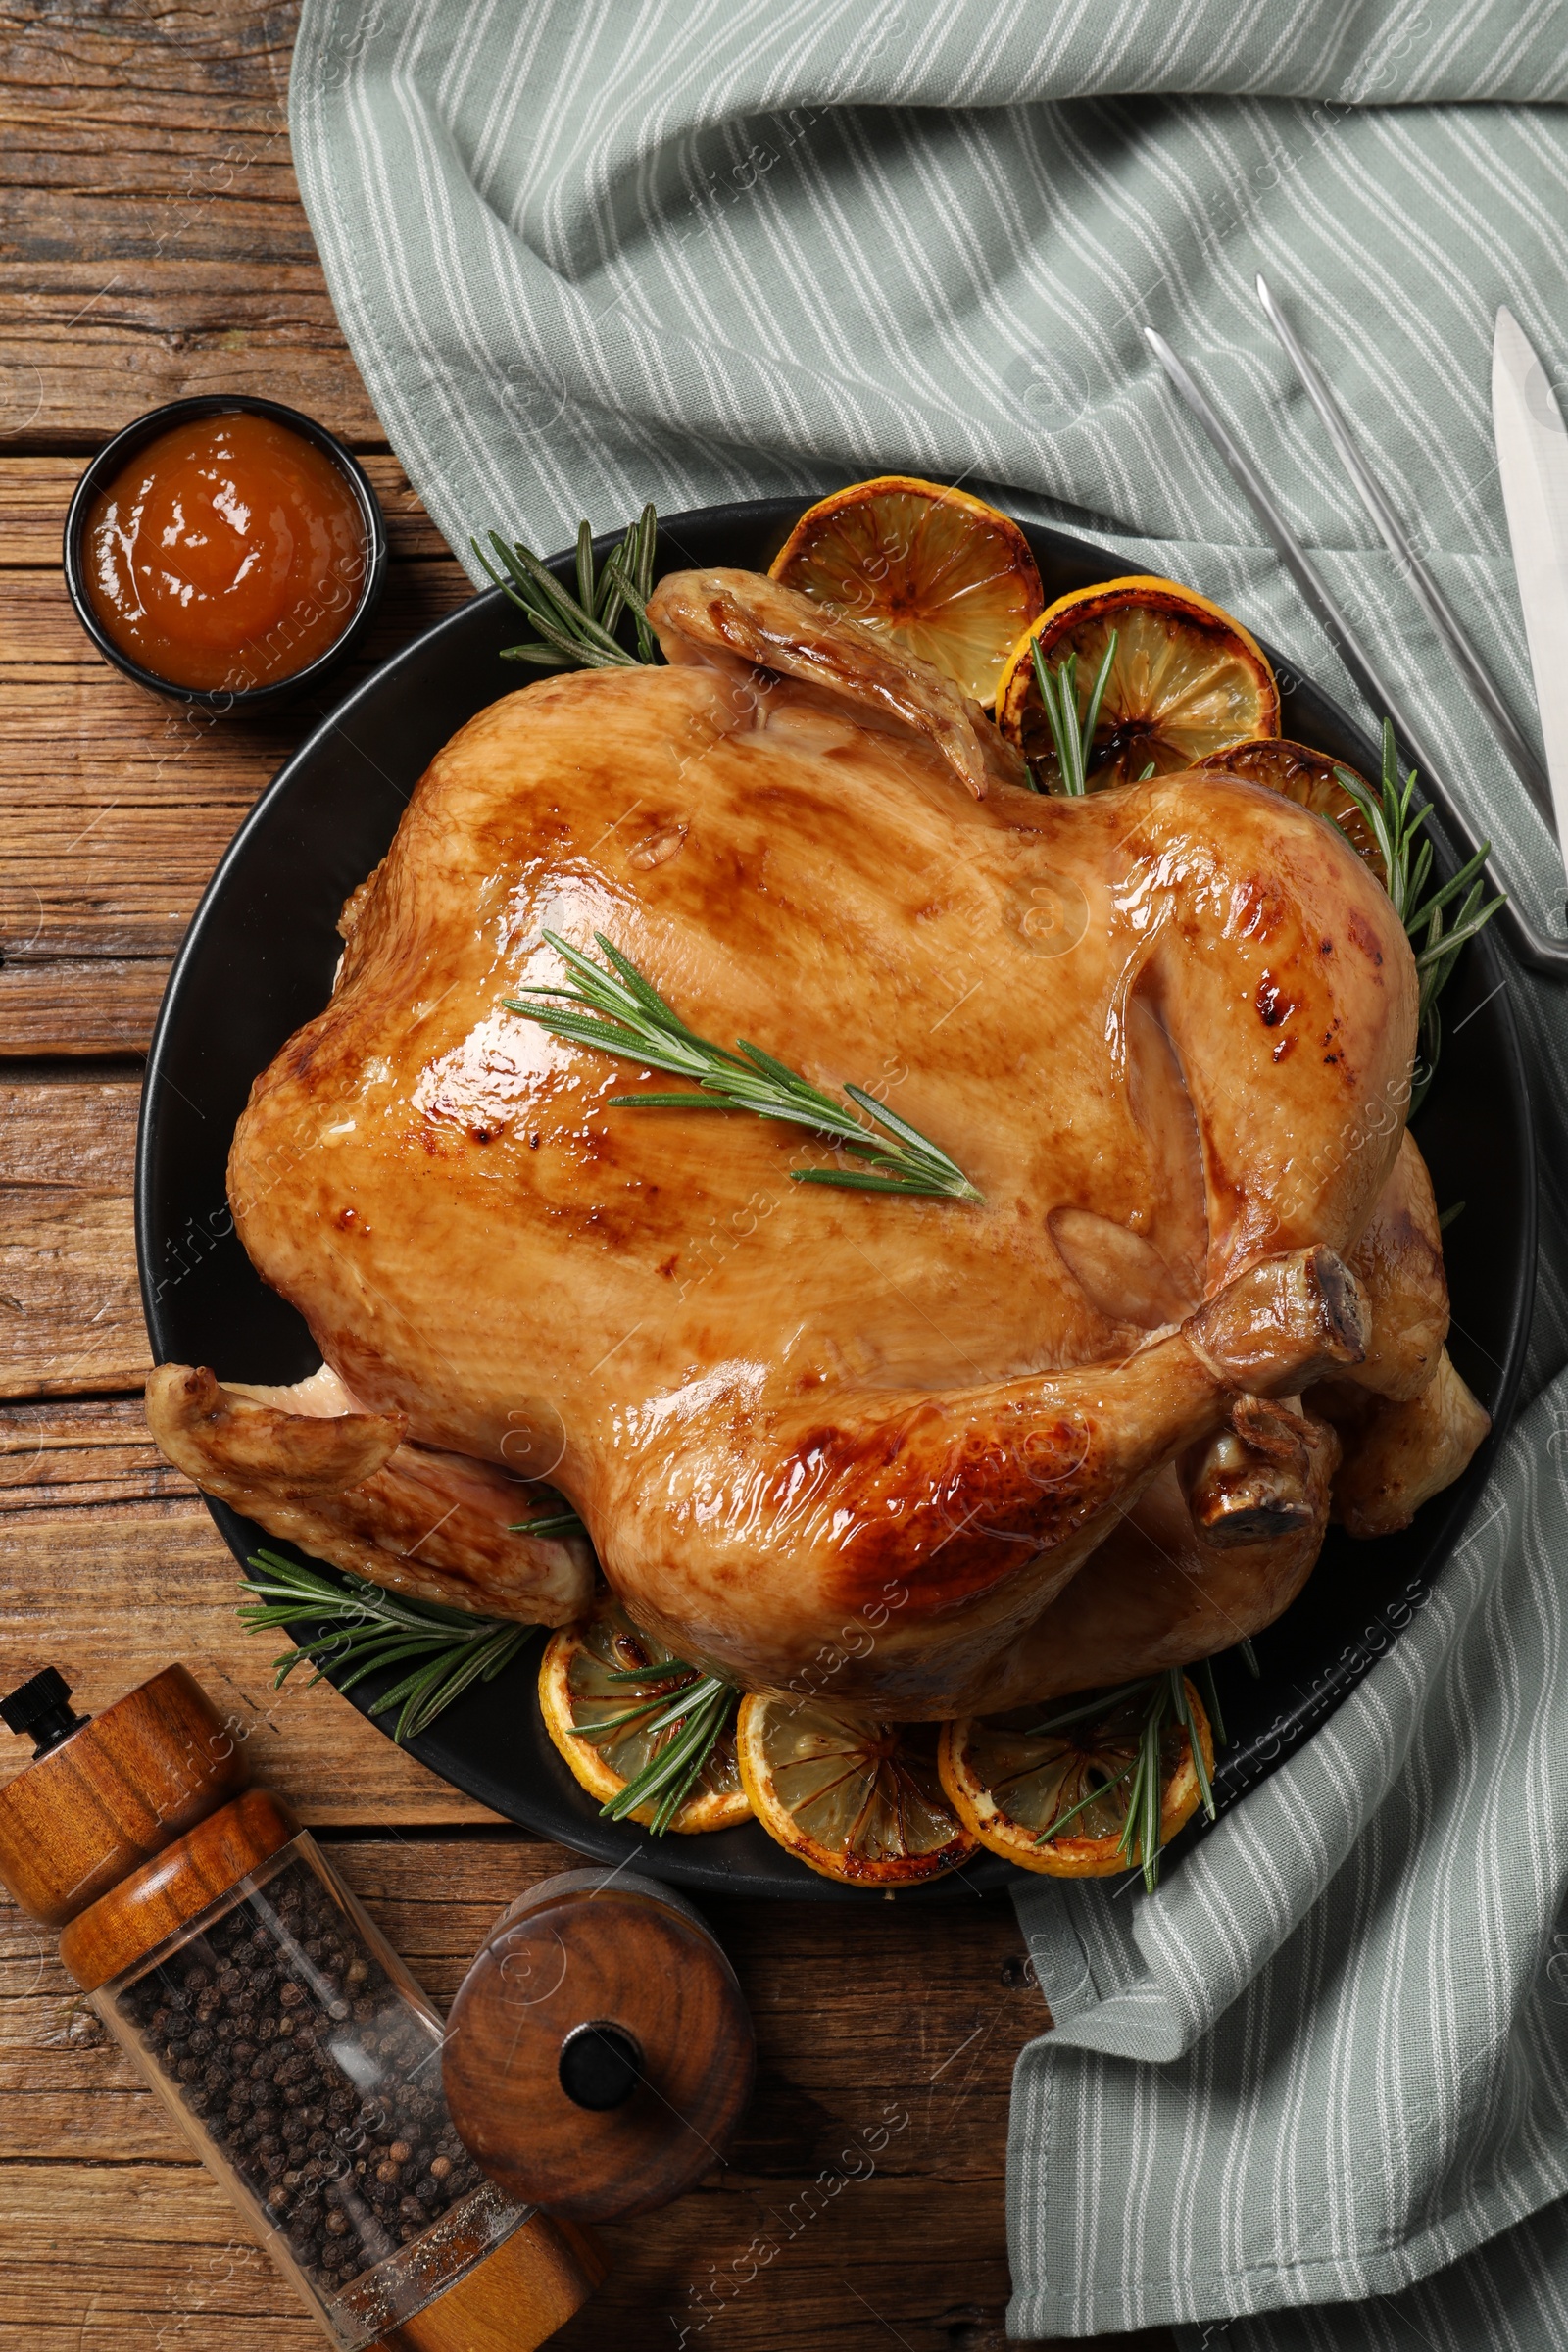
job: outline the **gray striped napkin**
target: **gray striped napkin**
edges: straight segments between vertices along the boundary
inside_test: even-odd
[[[454,547],[495,522],[544,548],[636,513],[820,486],[891,466],[1009,486],[1008,504],[1221,598],[1352,706],[1354,693],[1149,358],[1140,329],[1158,325],[1221,396],[1337,594],[1413,693],[1441,758],[1542,916],[1563,883],[1555,843],[1495,757],[1408,590],[1339,476],[1250,296],[1259,267],[1278,284],[1522,722],[1535,716],[1489,438],[1488,359],[1494,308],[1505,299],[1561,377],[1568,352],[1568,0],[721,0],[306,1],[290,91],[297,167],[341,320],[401,459]],[[1558,1563],[1568,1557],[1564,1060],[1568,1001],[1516,976],[1544,1140],[1544,1250],[1525,1413],[1431,1602],[1312,1742],[1221,1823],[1156,1894],[1032,1884],[1017,1903],[1057,2026],[1019,2059],[1008,2177],[1016,2334],[1089,2333],[1172,2321],[1244,2352],[1343,2352],[1410,2343],[1534,2352],[1568,2342],[1568,1707]]]

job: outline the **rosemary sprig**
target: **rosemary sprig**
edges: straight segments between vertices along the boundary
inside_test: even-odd
[[[1429,1090],[1441,1051],[1442,1032],[1438,1002],[1463,946],[1479,932],[1505,902],[1501,895],[1485,900],[1483,870],[1492,847],[1487,841],[1447,883],[1428,893],[1433,858],[1432,842],[1422,834],[1432,812],[1430,805],[1412,813],[1415,771],[1408,772],[1401,785],[1393,725],[1384,719],[1380,790],[1376,797],[1356,774],[1337,766],[1336,777],[1365,817],[1382,858],[1389,897],[1411,941],[1418,978],[1418,1065],[1424,1073],[1412,1092],[1409,1112],[1413,1117]],[[1460,901],[1449,925],[1446,911]]]
[[[1146,1887],[1152,1893],[1160,1876],[1160,1831],[1165,1776],[1164,1745],[1171,1729],[1180,1729],[1189,1742],[1202,1806],[1210,1821],[1218,1817],[1211,1778],[1197,1732],[1185,1681],[1189,1672],[1200,1680],[1215,1744],[1222,1747],[1228,1742],[1209,1659],[1186,1669],[1175,1668],[1095,1694],[1029,1727],[1029,1736],[1048,1736],[1092,1718],[1102,1718],[1130,1702],[1143,1704],[1134,1754],[1119,1770],[1105,1775],[1081,1798],[1054,1816],[1036,1836],[1039,1842],[1057,1837],[1064,1826],[1092,1805],[1125,1787],[1125,1812],[1118,1845],[1127,1868],[1142,1867]]]
[[[509,1524],[507,1532],[537,1536],[581,1532],[583,1524],[578,1514],[567,1505],[558,1511],[549,1512],[522,1522]]]
[[[1128,1869],[1141,1863],[1146,1888],[1152,1893],[1157,1886],[1160,1873],[1160,1832],[1164,1779],[1163,1744],[1170,1727],[1179,1725],[1189,1742],[1204,1810],[1210,1821],[1217,1817],[1211,1783],[1186,1691],[1184,1669],[1175,1668],[1152,1678],[1137,1752],[1131,1770],[1131,1782],[1120,1843],[1121,1856]]]
[[[1076,684],[1077,655],[1069,655],[1054,671],[1047,667],[1037,641],[1031,647],[1034,675],[1052,735],[1063,795],[1082,798],[1087,793],[1087,775],[1100,710],[1117,648],[1117,632],[1112,630],[1081,719],[1078,710]]]
[[[370,1706],[372,1716],[400,1708],[392,1737],[399,1743],[423,1732],[472,1682],[492,1680],[516,1654],[535,1628],[401,1597],[345,1571],[347,1588],[266,1549],[251,1557],[238,1614],[250,1633],[300,1625],[315,1628],[299,1645],[274,1660],[274,1689],[302,1663],[313,1664],[312,1686],[323,1678],[328,1666],[352,1665],[353,1671],[336,1686],[345,1692],[365,1677],[409,1659],[424,1659]]]
[[[746,1040],[733,1053],[694,1033],[629,959],[601,932],[594,937],[612,968],[607,971],[552,930],[542,935],[566,962],[578,985],[537,990],[537,998],[562,1003],[505,1000],[508,1008],[540,1023],[555,1035],[689,1080],[700,1092],[610,1097],[610,1107],[741,1110],[812,1129],[871,1167],[858,1169],[819,1168],[790,1171],[794,1181],[859,1190],[979,1201],[983,1197],[953,1159],[927,1137],[856,1085],[843,1087],[853,1111]],[[871,1133],[857,1112],[872,1120],[885,1135]]]
[[[642,1687],[642,1693],[627,1692],[633,1703],[621,1712],[577,1730],[576,1736],[596,1742],[638,1723],[653,1745],[647,1760],[616,1795],[601,1806],[601,1816],[619,1821],[656,1799],[649,1827],[654,1835],[663,1835],[693,1790],[717,1742],[734,1718],[741,1694],[733,1685],[672,1658],[646,1667],[622,1670],[608,1677],[612,1682]]]
[[[1029,1728],[1026,1737],[1046,1736],[1092,1717],[1106,1715],[1123,1701],[1145,1690],[1147,1687],[1147,1678],[1141,1678],[1108,1690],[1093,1692],[1085,1699],[1070,1708],[1056,1712]]]
[[[658,514],[650,502],[595,573],[591,527],[586,519],[580,522],[576,546],[577,597],[561,587],[542,561],[521,542],[509,543],[494,529],[487,536],[501,568],[475,538],[469,540],[474,554],[494,583],[518,607],[538,634],[532,641],[503,650],[502,658],[553,668],[629,666],[657,662],[659,649],[647,619],[646,603],[652,588]],[[624,609],[631,612],[638,652],[628,653],[612,634]]]
[[[1225,1747],[1229,1743],[1218,1693],[1212,1658],[1206,1658],[1189,1667],[1188,1672],[1200,1685],[1204,1705],[1209,1719],[1216,1747]],[[1252,1660],[1252,1670],[1256,1673],[1255,1656]],[[1250,1650],[1250,1643],[1241,1645]]]

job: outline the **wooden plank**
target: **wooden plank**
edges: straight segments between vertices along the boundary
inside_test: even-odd
[[[0,809],[6,846],[0,871],[0,1054],[70,1055],[145,1051],[175,949],[213,869],[241,818],[316,719],[386,656],[472,594],[466,577],[450,556],[411,558],[395,564],[364,656],[331,684],[321,704],[301,706],[269,721],[219,719],[144,694],[99,659],[83,636],[54,574],[28,569],[0,570],[0,690],[7,715],[0,741]]]
[[[74,1396],[0,1408],[0,1517],[66,1509],[100,1510],[109,1505],[133,1506],[139,1522],[172,1514],[189,1516],[193,1494],[188,1481],[162,1456],[147,1431],[139,1396],[87,1400]]]
[[[164,252],[154,260],[109,252],[102,261],[15,266],[6,273],[17,303],[0,347],[0,432],[17,450],[90,450],[140,415],[172,399],[259,388],[316,417],[353,448],[386,448],[386,436],[358,373],[345,366],[341,335],[318,267],[257,268],[265,249],[261,236],[233,241],[232,259],[211,260],[182,251],[190,237],[176,225]]]
[[[143,1379],[149,1358],[136,1280],[130,1199],[138,1089],[123,1083],[90,1084],[0,1084],[0,1395],[14,1397],[130,1387]]]
[[[14,300],[0,351],[0,433],[19,448],[88,448],[144,409],[190,392],[266,387],[361,446],[384,446],[385,435],[343,346],[299,200],[286,139],[286,78],[296,9],[222,6],[219,0],[169,11],[138,6],[107,11],[86,0],[51,6],[45,41],[17,18],[0,29],[0,185],[7,185],[5,258]]]
[[[105,10],[88,0],[55,0],[41,21],[38,12],[10,12],[0,23],[0,78],[11,122],[58,126],[54,143],[62,159],[61,186],[87,203],[113,181],[114,164],[128,176],[150,134],[165,126],[198,139],[222,125],[274,131],[280,120],[298,10],[292,0],[258,6],[254,0],[183,0],[172,8],[136,3]],[[77,125],[99,127],[100,147],[84,154],[70,136]]]
[[[137,1441],[129,1415],[114,1432],[95,1419],[52,1435],[32,1415],[0,1413],[0,1451],[6,1506],[0,1513],[0,1686],[8,1690],[48,1662],[60,1667],[86,1712],[96,1712],[175,1658],[189,1665],[262,1776],[311,1824],[493,1824],[497,1818],[400,1750],[324,1683],[312,1687],[301,1673],[274,1690],[271,1664],[282,1642],[245,1633],[235,1613],[240,1572],[188,1483],[158,1474],[145,1500],[94,1499],[91,1487],[117,1484],[111,1437],[119,1436],[121,1476]],[[103,1445],[108,1479],[73,1481],[58,1457],[69,1452],[90,1469],[93,1442]],[[0,1780],[8,1780],[28,1761],[24,1745],[4,1740]]]
[[[693,2193],[655,2217],[601,2232],[612,2273],[586,2309],[550,2340],[553,2352],[670,2352],[671,2345],[726,2347],[726,2352],[866,2352],[893,2343],[912,2352],[1009,2352],[1003,2323],[1007,2284],[997,2190],[991,2208],[956,2224],[952,2205],[926,2185],[876,2177],[847,2183],[835,2203],[805,2207],[806,2182],[791,2197],[760,2195],[750,2181]],[[322,2335],[241,2228],[220,2188],[196,2168],[125,2164],[98,2170],[66,2158],[48,2165],[8,2167],[9,2248],[0,2277],[0,2343],[30,2352],[319,2352]],[[1168,2335],[1096,2338],[1100,2352],[1171,2352]]]
[[[144,1054],[151,1038],[172,958],[167,956],[143,958],[24,957],[0,964],[0,1056]]]
[[[991,1905],[936,1915],[883,1906],[716,1904],[709,1914],[741,1978],[759,2035],[759,2088],[726,2164],[671,2210],[605,2231],[613,2275],[589,2311],[556,2340],[567,2352],[612,2343],[631,2352],[680,2341],[837,2352],[894,2335],[920,2352],[1003,2352],[1006,2279],[1002,2201],[1009,2075],[1018,2047],[1046,2023],[1008,1908]],[[233,2229],[227,2204],[183,2159],[179,2139],[38,1938],[14,1911],[0,1914],[0,2050],[11,2090],[0,2120],[0,2153],[11,2159],[0,2325],[69,2308],[88,2343],[210,2342],[220,2324],[230,2346],[309,2340],[282,2285]],[[478,1940],[511,1898],[573,1859],[559,1849],[506,1838],[474,1843],[424,1836],[392,1841],[332,1840],[332,1860],[436,1999],[449,2000]],[[50,2199],[73,2215],[69,2250],[43,2226]]]

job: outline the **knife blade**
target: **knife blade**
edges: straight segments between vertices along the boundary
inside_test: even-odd
[[[1568,853],[1568,430],[1541,359],[1507,308],[1497,309],[1493,363],[1493,415],[1498,466],[1542,729],[1559,845]]]

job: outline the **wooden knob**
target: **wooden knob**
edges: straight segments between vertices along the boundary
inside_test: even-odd
[[[63,1928],[122,1879],[246,1788],[249,1779],[235,1742],[186,1668],[171,1665],[97,1716],[81,1722],[0,1790],[0,1878],[24,1909],[44,1924]]]
[[[481,1947],[452,2006],[443,2063],[445,2091],[454,2124],[476,2161],[510,2194],[578,2223],[623,2219],[663,2205],[694,2184],[719,2158],[751,2095],[755,2055],[750,2017],[731,1966],[695,1909],[664,1886],[626,1874],[582,1870],[542,1883],[505,1913]]]

